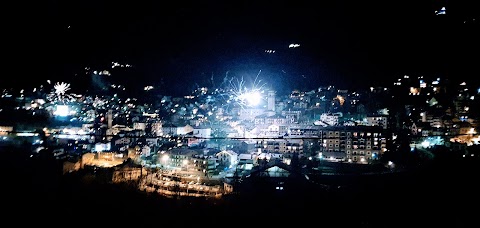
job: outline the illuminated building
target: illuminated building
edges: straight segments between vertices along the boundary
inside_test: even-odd
[[[323,113],[322,115],[321,113],[320,120],[322,122],[328,124],[328,126],[334,126],[338,125],[339,121],[340,113]]]
[[[235,152],[231,150],[225,150],[218,152],[215,156],[217,157],[217,161],[218,161],[220,165],[223,165],[227,167],[231,167],[237,163],[238,161],[238,153]]]
[[[254,120],[255,117],[260,115],[264,113],[266,110],[262,108],[243,108],[239,110],[239,119],[242,120]]]
[[[290,121],[287,122],[292,123],[298,123],[299,120],[302,115],[303,111],[302,109],[289,109],[287,110],[282,110],[281,113],[284,117]]]
[[[380,126],[384,128],[382,129],[387,129],[388,125],[388,116],[368,116],[366,117],[367,121],[367,126]]]
[[[368,163],[372,160],[380,158],[387,149],[387,142],[385,134],[382,127],[360,126],[359,127],[333,127],[323,128],[319,130],[319,134],[321,143],[320,152],[321,154],[320,159],[346,161],[356,163]]]
[[[269,91],[267,95],[267,109],[268,111],[272,111],[275,112],[275,91]]]
[[[8,133],[13,131],[13,126],[0,126],[0,135],[8,135]]]

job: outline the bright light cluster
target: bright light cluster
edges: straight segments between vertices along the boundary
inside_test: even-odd
[[[61,82],[62,83],[57,82],[56,84],[55,82],[52,92],[48,95],[48,99],[53,102],[67,103],[67,102],[75,100],[75,94],[66,93],[71,89],[69,83]],[[49,79],[48,82],[50,83]]]
[[[229,80],[228,89],[227,88],[229,100],[233,100],[236,104],[243,108],[254,107],[260,104],[262,100],[262,93],[264,92],[264,88],[265,84],[261,84],[261,80],[258,80],[258,77],[261,72],[260,70],[255,79],[249,87],[245,85],[246,83],[243,78],[237,79],[232,78]]]
[[[70,84],[63,82],[59,83],[58,81],[54,86],[54,90],[55,94],[59,95],[57,96],[64,95],[65,95],[66,91],[70,90]]]
[[[246,103],[249,106],[255,106],[259,104],[261,100],[261,94],[257,91],[248,91],[244,93],[243,93],[238,96],[238,98],[242,103]]]

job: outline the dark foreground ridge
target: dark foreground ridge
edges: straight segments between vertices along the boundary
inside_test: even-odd
[[[261,186],[219,199],[193,198],[168,198],[140,191],[132,184],[117,185],[102,183],[91,176],[76,174],[61,175],[57,170],[58,162],[54,160],[42,159],[33,159],[25,152],[8,148],[2,148],[1,153],[3,159],[4,191],[4,219],[33,225],[67,223],[75,224],[136,225],[195,225],[200,227],[215,223],[252,225],[317,224],[314,226],[334,225],[338,226],[375,227],[423,226],[428,227],[439,225],[443,227],[471,227],[478,223],[474,216],[477,206],[480,202],[478,180],[478,160],[472,159],[447,162],[439,161],[409,172],[363,176],[351,176],[339,180],[342,184],[327,189],[311,187],[307,189],[295,188],[290,191],[278,192],[262,190]],[[20,215],[26,219],[18,221],[15,216]]]

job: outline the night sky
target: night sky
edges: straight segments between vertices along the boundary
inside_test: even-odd
[[[30,77],[20,81],[22,85],[35,85],[48,79],[55,81],[82,81],[85,66],[97,69],[108,68],[113,61],[135,65],[128,74],[115,74],[111,76],[131,86],[156,85],[171,93],[189,93],[193,84],[211,86],[211,78],[218,84],[226,77],[236,77],[252,81],[260,71],[258,79],[277,90],[312,89],[331,84],[346,88],[385,84],[392,85],[394,79],[404,75],[458,78],[462,76],[478,76],[479,46],[478,8],[470,1],[348,1],[330,1],[317,3],[313,1],[183,1],[179,2],[149,1],[46,1],[15,2],[7,7],[3,27],[6,49],[3,53],[7,60],[3,62],[9,74]],[[18,81],[2,77],[3,85],[18,85]],[[447,7],[447,15],[434,15],[443,6]],[[292,43],[301,44],[299,48],[287,48]],[[268,49],[276,50],[272,55],[264,52]]]

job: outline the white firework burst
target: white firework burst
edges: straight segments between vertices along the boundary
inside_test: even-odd
[[[66,91],[70,90],[70,85],[69,83],[61,82],[62,83],[57,82],[54,86],[54,92],[58,95],[65,95]]]
[[[261,72],[260,70],[253,82],[249,85],[247,85],[243,78],[237,79],[239,78],[232,78],[228,80],[226,91],[225,89],[226,94],[225,98],[227,104],[231,104],[239,106],[242,108],[249,108],[257,106],[261,102],[265,87],[266,83],[261,83],[261,80],[258,80],[258,77]]]
[[[62,83],[58,82],[54,85],[52,92],[48,95],[49,100],[55,102],[59,102],[66,103],[75,100],[75,94],[66,93],[71,89],[69,83],[61,82]]]

